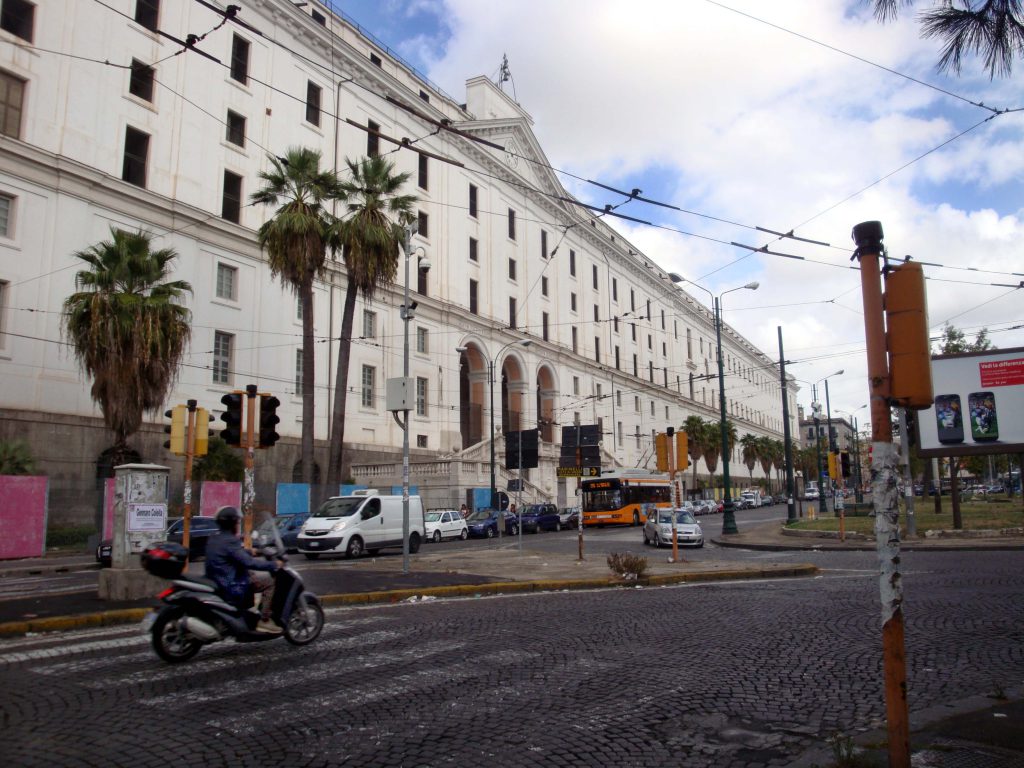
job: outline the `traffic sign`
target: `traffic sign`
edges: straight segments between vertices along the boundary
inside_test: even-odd
[[[576,466],[569,467],[563,466],[556,467],[556,477],[564,478],[571,477],[599,477],[601,473],[601,468],[597,466],[580,467]]]

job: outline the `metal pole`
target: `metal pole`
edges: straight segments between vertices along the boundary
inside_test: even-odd
[[[814,433],[816,452],[816,464],[815,469],[816,473],[815,484],[818,489],[819,497],[818,504],[820,512],[824,515],[825,511],[823,499],[824,493],[822,478],[820,426],[820,405],[817,400],[816,387],[816,383],[812,387],[812,409],[814,421]],[[809,518],[814,519],[814,504],[809,504]]]
[[[188,412],[185,440],[185,458],[183,500],[183,514],[182,545],[187,549],[190,545],[190,523],[192,511],[192,476],[194,455],[195,433],[195,420],[197,400],[191,399],[187,400]]]
[[[405,408],[403,426],[403,451],[402,490],[403,528],[402,527],[403,574],[408,574],[410,569],[409,537],[410,533],[409,454],[409,422],[410,410]],[[409,333],[410,311],[409,281],[412,226],[406,226],[405,233],[404,252],[405,256],[403,312],[404,328],[403,371],[403,377],[408,383],[409,375]],[[406,392],[407,397],[414,393]]]
[[[244,530],[244,543],[247,548],[251,545],[251,536],[253,525],[253,510],[255,495],[254,479],[255,421],[257,393],[258,389],[256,385],[250,383],[246,388],[246,417],[244,437],[245,460],[243,494]]]
[[[899,509],[897,487],[897,457],[892,442],[891,414],[888,402],[889,379],[879,259],[883,251],[882,244],[883,234],[880,221],[860,223],[852,229],[861,276],[872,428],[872,493],[875,516],[875,537],[880,566],[879,582],[882,611],[883,666],[887,719],[889,768],[910,768],[909,721],[907,694],[902,578],[900,571]]]
[[[855,478],[856,482],[855,497],[855,502],[859,504],[863,502],[861,463],[861,452],[858,423],[856,417],[853,418],[854,424],[855,460]]]
[[[780,362],[780,372],[782,399],[782,410],[784,426],[784,450],[786,473],[787,505],[787,523],[793,523],[797,521],[796,508],[794,501],[794,476],[788,400],[787,379],[785,369],[785,358],[783,347],[782,327],[778,326],[778,335]]]
[[[838,500],[838,493],[837,485],[832,479],[830,474],[830,486],[833,505],[833,515],[838,511],[840,540],[845,542],[845,519],[844,506]],[[830,404],[828,380],[826,377],[825,381],[826,407],[827,420],[828,424],[827,429],[830,460],[834,466],[836,451],[836,446],[831,425]]]
[[[491,439],[490,452],[490,506],[496,517],[497,536],[500,542],[502,534],[502,527],[501,512],[497,500],[495,466],[495,430],[494,407],[494,386],[495,382],[494,371],[494,360],[488,360],[489,372],[490,422]]]
[[[728,438],[726,420],[726,405],[724,381],[724,368],[722,352],[721,331],[722,322],[721,309],[721,296],[715,297],[714,306],[716,333],[719,381],[721,446],[723,465],[724,508],[722,535],[738,533],[730,491],[729,464],[729,454],[731,447],[728,443]]]
[[[671,511],[672,529],[672,562],[675,563],[679,561],[678,556],[678,540],[677,538],[676,511],[679,506],[679,501],[675,478],[675,473],[674,432],[674,427],[668,427],[666,430],[668,462],[670,485],[672,490],[673,500]],[[655,507],[654,512],[656,519],[656,524],[660,524],[657,519],[658,515],[658,511]]]
[[[582,494],[582,466],[581,443],[580,421],[577,414],[574,418],[576,433],[576,466],[579,470],[580,474],[577,478],[577,492],[579,499],[578,534],[578,561],[584,561],[584,552]]]
[[[909,441],[907,427],[907,413],[905,408],[899,408],[899,419],[901,442],[901,459],[904,466],[903,472],[904,480],[904,493],[906,509],[907,538],[916,538],[916,524],[914,510],[913,480],[910,466],[909,449]]]

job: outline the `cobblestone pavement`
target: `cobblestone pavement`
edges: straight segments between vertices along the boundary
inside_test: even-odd
[[[206,648],[187,665],[169,666],[156,658],[144,637],[126,630],[102,630],[0,641],[0,718],[4,764],[16,766],[284,765],[293,766],[716,766],[786,766],[839,731],[854,735],[883,725],[878,588],[874,570],[850,565],[815,578],[436,601],[330,611],[324,634],[314,646],[297,649],[280,640],[254,645],[222,644]],[[1024,667],[1024,581],[1018,552],[918,554],[905,565],[908,677],[911,713],[1021,684]]]

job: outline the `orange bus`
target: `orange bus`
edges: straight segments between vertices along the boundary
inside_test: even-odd
[[[669,508],[672,503],[671,485],[667,474],[638,469],[610,470],[595,478],[581,478],[581,509],[584,526],[600,526],[612,524],[629,524],[638,526],[646,522],[647,511],[651,506]]]

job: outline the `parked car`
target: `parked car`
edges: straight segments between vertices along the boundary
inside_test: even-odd
[[[579,525],[579,506],[575,507],[566,507],[559,510],[560,523],[562,528],[576,529]]]
[[[309,516],[309,512],[296,514],[282,515],[276,518],[277,525],[279,534],[283,544],[288,552],[296,552],[298,548],[297,541],[298,536],[303,524]]]
[[[776,499],[771,495],[763,495],[761,501],[761,506],[764,507],[768,506],[772,506],[776,503]]]
[[[1000,484],[994,484],[987,487],[988,494],[1005,494],[1006,492],[1004,485]]]
[[[812,500],[819,500],[819,491],[815,488],[809,488],[805,490],[804,495],[804,499],[809,501]]]
[[[498,511],[485,509],[472,512],[466,519],[468,530],[468,535],[472,537],[481,537],[492,538],[497,536],[499,515]],[[504,520],[504,533],[512,534],[511,523],[515,518],[506,511],[502,516]]]
[[[463,518],[458,510],[431,510],[425,513],[425,540],[437,543],[446,538],[459,538],[465,540],[469,535],[467,520]]]
[[[788,497],[785,493],[775,494],[775,504],[788,504]]]
[[[702,528],[690,512],[682,509],[659,509],[657,516],[650,516],[643,527],[644,544],[659,547],[672,545],[673,514],[675,516],[676,536],[677,543],[682,546],[703,547],[704,543]]]
[[[694,505],[694,511],[696,515],[713,514],[718,512],[718,506],[716,501],[711,499],[700,499]]]
[[[193,561],[205,556],[206,546],[208,538],[217,533],[218,528],[214,517],[193,516],[190,520],[189,553],[189,559]],[[167,540],[179,544],[183,544],[183,533],[184,519],[179,519],[167,529]]]
[[[522,506],[518,519],[513,519],[513,527],[518,526],[518,520],[521,520],[523,532],[539,533],[544,530],[560,531],[561,527],[560,517],[557,507],[550,503],[537,503]],[[517,533],[518,529],[512,532]]]

